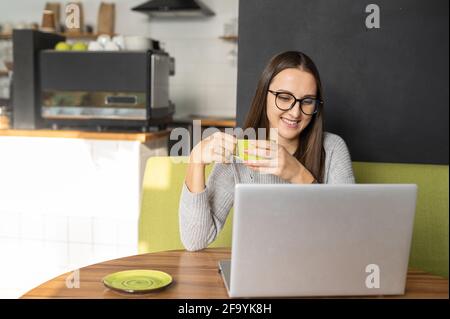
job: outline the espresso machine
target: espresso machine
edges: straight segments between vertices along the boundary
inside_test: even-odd
[[[171,122],[175,107],[169,98],[169,77],[174,74],[174,59],[156,45],[152,49],[139,51],[57,51],[52,49],[55,43],[65,39],[61,36],[30,30],[15,30],[13,38],[15,67],[13,85],[13,122],[14,128],[38,129],[43,128],[62,129],[69,128],[101,131],[116,130],[146,131],[162,129]]]

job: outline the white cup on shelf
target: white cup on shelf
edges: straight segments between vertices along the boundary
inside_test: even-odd
[[[103,51],[104,49],[102,45],[96,41],[90,41],[88,47],[88,51]]]
[[[104,50],[107,51],[119,51],[120,49],[118,45],[114,42],[112,41],[108,41],[104,46]]]
[[[111,37],[109,35],[105,34],[102,34],[97,37],[97,41],[103,48],[106,44],[106,43],[111,41]]]
[[[125,49],[128,50],[148,50],[153,48],[152,40],[143,36],[126,36],[124,37],[124,41]]]
[[[114,42],[119,48],[121,50],[125,49],[125,41],[123,36],[119,35],[120,36],[115,36],[112,38],[112,42]]]

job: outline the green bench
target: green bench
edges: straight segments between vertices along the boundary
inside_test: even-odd
[[[410,259],[410,266],[435,274],[448,277],[448,263],[449,199],[449,171],[447,165],[390,164],[382,163],[372,163],[354,162],[353,167],[357,183],[416,183],[419,188],[416,213]],[[186,171],[187,164],[174,162],[181,158],[159,157],[152,157],[147,161],[143,184],[142,201],[139,225],[139,252],[143,253],[179,249],[184,249],[180,239],[178,217],[178,211],[179,199]],[[232,210],[225,227],[210,247],[231,247],[231,232]],[[208,177],[213,165],[209,165],[206,172]]]

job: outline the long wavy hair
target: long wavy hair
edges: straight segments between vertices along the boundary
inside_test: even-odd
[[[257,138],[269,139],[268,133],[270,128],[269,121],[267,115],[267,93],[272,80],[279,73],[285,69],[292,68],[296,68],[309,73],[315,78],[317,89],[316,96],[323,101],[322,88],[320,77],[318,70],[312,59],[302,52],[296,51],[287,51],[274,56],[267,65],[261,74],[251,106],[244,123],[244,129],[251,128],[255,129],[264,128],[266,136]],[[314,176],[319,183],[323,183],[324,171],[325,152],[323,146],[324,129],[323,128],[323,108],[324,104],[321,104],[317,113],[313,115],[311,121],[308,125],[299,135],[299,144],[294,156]]]

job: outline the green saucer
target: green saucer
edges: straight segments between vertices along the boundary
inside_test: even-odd
[[[148,292],[165,287],[172,282],[172,277],[165,272],[153,270],[129,270],[127,271],[122,271],[110,274],[103,278],[103,282],[106,287],[122,292],[133,293],[143,293]]]

